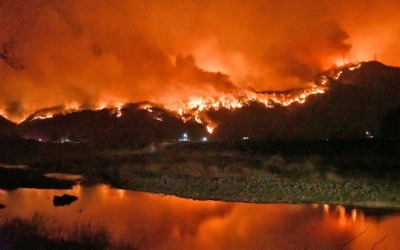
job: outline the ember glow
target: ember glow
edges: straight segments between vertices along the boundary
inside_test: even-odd
[[[181,108],[182,119],[194,119],[215,128],[201,113],[205,110],[224,108],[235,109],[257,100],[269,107],[277,104],[286,105],[295,102],[304,102],[307,96],[324,91],[320,86],[310,86],[316,75],[331,68],[357,61],[366,61],[377,59],[385,64],[400,65],[399,24],[400,2],[386,0],[367,4],[363,1],[331,1],[317,2],[309,0],[296,2],[290,1],[178,1],[145,1],[131,0],[108,3],[98,0],[87,1],[3,0],[0,4],[0,24],[3,29],[0,33],[0,110],[2,115],[15,122],[23,121],[39,110],[49,110],[36,115],[37,119],[49,117],[54,114],[53,106],[68,111],[122,107],[123,104],[147,101],[171,108],[178,113]],[[284,91],[298,88],[305,91],[295,96]],[[123,115],[120,111],[116,108],[116,114]],[[340,76],[339,72],[334,72],[336,78]],[[78,104],[71,109],[70,103]]]
[[[249,90],[244,90],[238,91],[234,94],[230,93],[224,93],[217,96],[206,96],[192,97],[183,101],[164,104],[158,107],[167,110],[179,118],[185,123],[192,120],[204,125],[208,133],[212,134],[219,125],[209,118],[207,112],[223,109],[232,111],[256,103],[261,104],[266,108],[273,108],[277,106],[287,106],[293,103],[304,103],[309,95],[324,94],[329,88],[327,84],[329,79],[338,80],[345,69],[351,71],[361,67],[362,63],[358,62],[355,62],[333,68],[316,77],[315,81],[307,84],[307,88],[301,89],[294,89],[283,91],[271,91],[257,92]],[[46,119],[51,118],[58,114],[65,114],[82,111],[88,108],[81,104],[73,102],[64,106],[42,109],[27,117],[23,118],[19,123],[27,120]],[[112,98],[107,100],[102,101],[90,109],[98,110],[109,109],[118,118],[122,117],[125,104]],[[139,106],[139,109],[147,110],[149,113],[153,113],[152,104],[148,103]],[[163,118],[154,115],[153,119],[163,122]],[[4,114],[2,110],[0,110],[0,114]]]
[[[287,106],[293,103],[304,103],[309,95],[322,94],[329,88],[326,85],[329,79],[338,80],[345,69],[352,70],[360,68],[362,63],[355,62],[331,69],[318,77],[314,82],[308,83],[307,88],[301,89],[295,89],[284,91],[272,91],[258,92],[247,90],[243,90],[234,94],[221,94],[218,96],[209,96],[193,97],[184,101],[166,104],[163,108],[172,112],[184,122],[193,120],[201,124],[205,125],[207,131],[211,134],[218,125],[208,118],[207,111],[216,111],[220,109],[232,110],[239,109],[245,106],[249,106],[253,103],[258,103],[263,105],[267,108],[272,108],[278,106]],[[59,106],[40,110],[20,121],[52,118],[56,114],[65,114],[82,111],[86,109],[83,104],[73,102],[63,106]],[[110,109],[116,117],[120,118],[123,114],[124,102],[113,100],[102,101],[93,108],[95,110]],[[138,108],[146,110],[151,113],[153,112],[151,104],[143,104]],[[163,119],[155,116],[154,118],[162,123]],[[2,110],[0,110],[0,114],[4,114]]]
[[[234,95],[232,94],[215,97],[205,97],[193,98],[184,103],[170,106],[168,109],[175,111],[184,122],[193,119],[198,123],[205,124],[208,132],[212,133],[217,126],[212,120],[208,119],[206,112],[212,110],[218,110],[223,108],[229,110],[233,110],[247,106],[253,103],[261,103],[267,108],[272,108],[278,105],[287,106],[294,102],[304,103],[308,95],[320,94],[325,92],[326,87],[314,85],[314,86],[307,89],[287,91],[288,92],[278,92],[276,91],[263,93],[249,92],[249,91]]]

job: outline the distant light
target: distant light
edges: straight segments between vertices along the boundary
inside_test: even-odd
[[[242,140],[248,140],[250,138],[246,136],[247,137],[243,137]]]
[[[207,137],[203,137],[202,140],[204,142],[208,141],[208,138]]]
[[[356,209],[353,209],[351,212],[351,217],[353,221],[356,221],[358,216],[360,215],[360,211]]]
[[[189,141],[187,133],[184,133],[181,139],[178,140],[182,141]]]

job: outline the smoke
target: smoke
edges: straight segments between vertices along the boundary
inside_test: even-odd
[[[373,1],[366,4],[362,1],[253,1],[143,1],[129,0],[113,2],[94,0],[87,1],[3,0],[0,5],[0,110],[13,119],[18,120],[39,109],[75,102],[90,107],[95,107],[101,102],[133,102],[147,100],[157,102],[166,102],[197,96],[234,92],[244,89],[267,90],[280,90],[302,86],[319,72],[334,65],[353,60],[371,60],[376,53],[379,60],[391,64],[399,63],[400,45],[396,42],[400,31],[400,25],[397,19],[400,5],[397,1]]]

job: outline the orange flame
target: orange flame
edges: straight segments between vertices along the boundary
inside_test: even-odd
[[[219,96],[205,97],[193,97],[184,102],[172,103],[163,107],[171,111],[184,122],[193,120],[200,124],[204,124],[207,130],[211,135],[218,125],[208,118],[207,111],[216,111],[223,108],[229,110],[234,110],[239,109],[252,103],[261,103],[267,108],[272,108],[278,105],[287,106],[293,103],[305,103],[307,96],[325,93],[328,87],[326,85],[329,79],[339,79],[344,69],[353,70],[360,68],[362,64],[357,62],[344,65],[334,69],[329,70],[326,74],[320,76],[310,88],[297,90],[285,91],[256,92],[245,90],[239,93],[233,94],[224,94]],[[37,112],[33,115],[29,116],[30,120],[43,119],[51,118],[57,114],[65,114],[82,111],[84,108],[76,102],[73,102],[62,106],[62,109],[58,108],[52,108]],[[123,113],[124,102],[115,100],[115,98],[109,98],[100,102],[93,110],[100,110],[106,108],[112,109],[116,117],[121,117]],[[149,112],[153,112],[151,104],[143,104],[138,108],[147,110]],[[0,115],[8,119],[4,110],[0,109]],[[28,116],[18,122],[26,121]],[[159,117],[157,120],[162,121]]]
[[[248,91],[243,91],[243,93],[222,95],[218,97],[193,97],[186,102],[175,105],[170,105],[169,109],[176,112],[183,122],[193,119],[197,122],[202,124],[206,124],[207,131],[211,134],[215,129],[218,126],[210,120],[204,113],[204,112],[212,110],[216,111],[222,108],[233,110],[247,106],[254,102],[262,103],[266,108],[272,108],[277,105],[286,106],[296,102],[301,103],[305,103],[307,96],[324,93],[327,89],[326,84],[329,78],[338,80],[343,72],[344,69],[353,70],[360,68],[363,63],[357,62],[352,63],[349,63],[329,71],[327,75],[321,75],[315,82],[311,88],[293,91],[283,92],[270,92],[260,93]]]
[[[239,94],[227,94],[217,97],[195,97],[190,99],[186,102],[176,105],[169,105],[167,109],[173,111],[184,122],[186,122],[193,119],[198,123],[205,125],[207,130],[210,134],[214,131],[217,125],[207,117],[206,112],[212,110],[216,111],[222,108],[230,110],[240,109],[241,108],[255,102],[262,103],[266,108],[271,108],[277,105],[287,106],[295,102],[304,103],[306,99],[309,95],[319,94],[325,92],[326,87],[322,86],[314,86],[313,88],[301,90],[296,93],[282,93],[276,92],[264,93],[260,93],[245,91]],[[81,111],[85,109],[77,103],[73,102],[63,106],[61,111],[59,108],[51,109],[43,111],[39,111],[35,114],[30,116],[30,120],[43,119],[48,119],[53,117],[57,114],[66,114]],[[101,110],[105,108],[110,108],[114,110],[114,114],[118,117],[122,117],[122,109],[124,105],[120,102],[114,102],[112,104],[102,101],[93,110]],[[149,112],[153,112],[150,105],[145,105],[139,108],[147,110]],[[8,119],[3,110],[0,110],[0,115],[1,115]],[[25,117],[19,123],[24,121],[29,117]]]
[[[169,106],[169,110],[176,112],[183,122],[193,119],[200,124],[205,124],[208,132],[211,133],[216,129],[217,125],[210,120],[205,113],[208,111],[212,110],[216,111],[222,108],[230,110],[238,109],[256,102],[261,103],[267,108],[271,108],[277,105],[287,106],[295,102],[304,103],[306,99],[309,95],[320,94],[325,92],[326,88],[322,85],[320,86],[316,85],[309,89],[298,90],[294,92],[280,92],[260,93],[245,91],[239,94],[227,94],[217,97],[193,97],[186,102]]]

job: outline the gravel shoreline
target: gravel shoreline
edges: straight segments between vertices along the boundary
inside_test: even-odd
[[[154,178],[136,178],[131,180],[128,184],[116,187],[131,190],[142,191],[172,195],[187,198],[199,200],[214,200],[230,202],[272,203],[341,204],[339,205],[379,208],[396,208],[400,209],[400,184],[376,180],[363,180],[349,179],[338,182],[318,180],[312,180],[300,179],[294,180],[283,178],[276,176],[256,176],[236,177],[207,178],[203,177],[175,177],[165,176]]]

